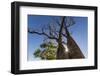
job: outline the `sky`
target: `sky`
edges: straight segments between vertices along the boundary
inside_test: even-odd
[[[73,33],[71,34],[74,39],[77,43],[85,57],[87,58],[88,56],[88,40],[87,42],[88,38],[88,19],[89,18],[85,17],[72,16],[75,22],[75,24],[69,28],[69,31]],[[59,19],[61,17],[57,16],[50,16],[36,15],[28,15],[28,28],[34,29],[37,30],[41,28],[42,26],[47,24],[53,21],[53,18]],[[38,58],[35,58],[33,54],[35,51],[35,50],[39,48],[40,44],[44,43],[43,42],[44,37],[39,35],[33,34],[28,33],[28,48],[27,52],[28,56],[27,54],[28,61],[38,60]]]

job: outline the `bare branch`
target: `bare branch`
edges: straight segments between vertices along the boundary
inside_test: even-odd
[[[66,17],[64,24],[65,24],[67,28],[75,24],[75,22],[73,18],[71,17]]]
[[[36,29],[34,30],[33,28],[32,30],[28,29],[28,32],[32,34],[38,34],[38,35],[43,35],[49,39],[53,39],[56,40],[58,42],[59,36],[63,37],[62,36],[67,38],[68,35],[70,35],[70,33],[69,33],[67,28],[73,25],[75,23],[72,17],[61,17],[61,20],[58,20],[58,19],[53,19],[53,21],[55,21],[57,23],[55,24],[54,22],[51,22],[43,26],[43,24],[41,28],[39,28],[40,30],[37,31]],[[63,31],[63,29],[65,30]],[[64,19],[62,20],[62,19]],[[66,33],[68,33],[66,34]],[[58,26],[57,25],[58,25]],[[64,32],[65,31],[65,32]]]
[[[61,26],[61,21],[60,23],[61,20],[56,19],[58,18],[52,18],[52,22],[55,23],[59,26]]]
[[[55,39],[57,42],[58,40],[56,37],[48,35],[48,34],[43,31],[45,29],[42,29],[42,32],[38,32],[33,30],[31,32],[28,28],[28,32],[32,34],[44,35],[45,36],[49,38],[50,39]]]

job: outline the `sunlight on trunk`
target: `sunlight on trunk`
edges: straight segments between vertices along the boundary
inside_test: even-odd
[[[66,52],[68,52],[68,48],[67,45],[63,44],[64,47]]]

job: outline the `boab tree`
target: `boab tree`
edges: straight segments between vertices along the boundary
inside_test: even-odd
[[[84,56],[81,51],[77,44],[71,36],[68,30],[68,28],[74,24],[74,22],[73,18],[69,17],[61,17],[60,20],[55,20],[56,24],[56,25],[55,27],[55,23],[46,25],[47,26],[40,27],[42,28],[38,31],[37,31],[33,29],[32,30],[28,29],[28,32],[32,34],[44,35],[46,38],[51,40],[51,39],[56,41],[57,43],[57,47],[58,45],[57,49],[57,53],[56,58],[59,59],[64,59],[79,58],[84,58]],[[64,47],[63,44],[63,43],[67,45],[65,46],[68,46],[69,51],[67,52],[66,52]],[[63,39],[65,36],[66,40],[66,41]]]
[[[75,24],[75,22],[72,17],[67,17],[64,24],[64,28],[66,36],[67,42],[67,44],[66,44],[69,50],[69,54],[68,54],[70,59],[83,58],[85,58],[81,50],[73,38],[70,34],[68,28],[73,25]]]

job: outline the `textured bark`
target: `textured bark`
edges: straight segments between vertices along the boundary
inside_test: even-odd
[[[59,32],[58,44],[57,55],[57,59],[68,59],[68,54],[69,53],[65,52],[65,49],[63,45],[62,44],[62,32],[64,27],[64,23],[65,17],[63,17],[61,22],[61,26]]]
[[[69,57],[70,59],[74,59],[85,58],[81,50],[75,41],[70,35],[68,29],[66,27],[67,40],[67,46],[69,50]]]
[[[58,47],[57,54],[57,59],[69,59],[69,53],[65,51],[65,49],[63,45],[62,44]]]
[[[81,50],[75,41],[70,34],[67,28],[68,28],[65,24],[64,26],[64,21],[65,17],[63,17],[63,19],[61,27],[59,34],[59,39],[58,46],[57,55],[57,59],[76,59],[85,58]],[[66,52],[64,46],[62,44],[62,34],[61,36],[63,28],[65,29],[66,34],[67,38],[66,36],[67,41],[67,45],[65,46],[67,46],[69,50],[70,51]]]

